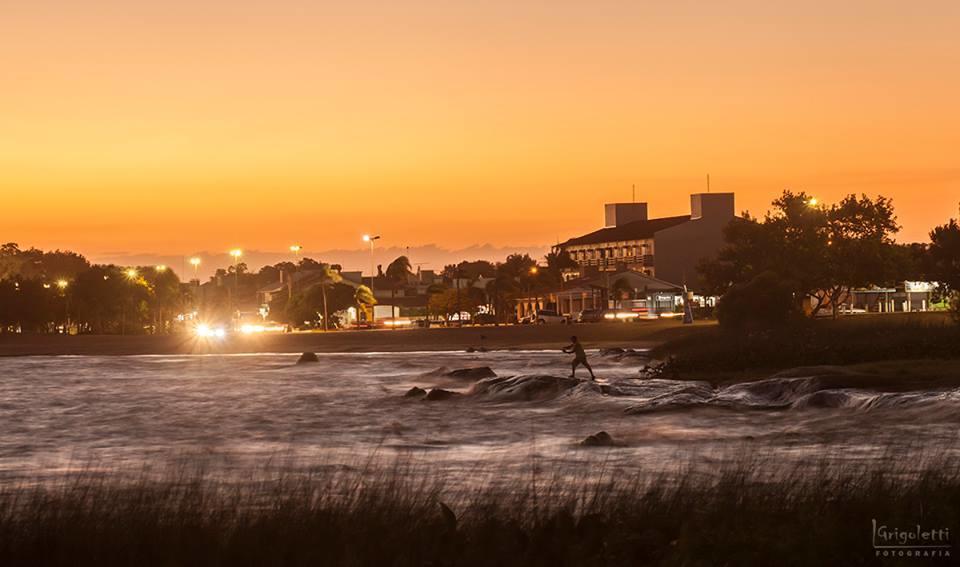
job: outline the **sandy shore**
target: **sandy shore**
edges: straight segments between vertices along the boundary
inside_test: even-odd
[[[185,335],[151,336],[84,335],[78,336],[48,335],[0,335],[0,356],[57,355],[122,355],[288,352],[389,352],[459,350],[480,346],[482,335],[484,346],[493,349],[547,349],[560,348],[568,343],[571,335],[577,335],[587,348],[629,347],[634,348],[647,348],[679,335],[713,323],[705,322],[684,326],[679,320],[660,320],[647,322],[563,325],[515,326],[346,331],[276,334],[252,336],[232,336],[222,340],[201,339]]]

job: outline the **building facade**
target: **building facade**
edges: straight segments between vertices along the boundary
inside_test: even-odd
[[[694,289],[701,286],[697,266],[700,262],[715,255],[723,245],[723,229],[734,217],[734,193],[701,193],[691,195],[691,211],[689,215],[649,219],[647,203],[618,203],[605,205],[605,228],[565,241],[554,248],[567,252],[580,268],[580,272],[573,276],[585,276],[595,272],[631,270]]]

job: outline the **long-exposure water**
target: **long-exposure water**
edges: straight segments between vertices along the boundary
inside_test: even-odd
[[[643,357],[590,354],[599,382],[573,382],[561,379],[569,374],[568,357],[555,351],[504,351],[479,353],[427,352],[320,355],[320,363],[296,364],[296,354],[156,356],[75,356],[0,358],[0,479],[40,483],[79,469],[143,469],[186,460],[202,462],[219,475],[239,477],[275,462],[298,470],[334,466],[358,466],[366,461],[409,458],[429,464],[455,479],[523,477],[534,470],[547,475],[588,475],[602,469],[605,474],[642,471],[671,472],[695,463],[710,465],[755,454],[783,462],[838,462],[870,466],[894,455],[900,460],[912,453],[960,454],[960,390],[884,393],[821,387],[813,371],[769,378],[752,384],[714,388],[706,383],[643,377]],[[487,366],[500,377],[520,377],[508,382],[447,375],[446,370]],[[464,394],[436,401],[404,396],[411,387],[440,388]],[[587,436],[602,431],[611,434],[613,446],[591,447],[580,445]]]

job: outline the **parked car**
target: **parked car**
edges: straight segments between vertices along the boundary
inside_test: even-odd
[[[532,320],[537,324],[565,324],[569,322],[568,318],[552,310],[541,310],[534,314],[536,318]]]
[[[577,317],[577,322],[582,323],[590,323],[601,322],[605,321],[604,316],[607,310],[603,309],[587,309],[580,312]]]

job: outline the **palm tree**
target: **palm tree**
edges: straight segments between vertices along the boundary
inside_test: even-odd
[[[408,281],[409,276],[413,273],[409,259],[405,256],[400,256],[388,265],[385,274],[387,279],[390,283],[391,291],[391,299],[395,299],[395,292],[397,287],[401,285],[405,285]],[[392,305],[392,315],[395,316]]]
[[[367,306],[372,309],[376,302],[376,300],[370,288],[364,285],[359,285],[356,289],[354,297],[359,309],[366,310]],[[357,325],[359,329],[359,312],[358,310]]]
[[[323,325],[324,331],[328,331],[327,288],[342,281],[342,277],[339,272],[328,264],[321,264],[319,279],[318,284],[321,289],[323,306]]]

